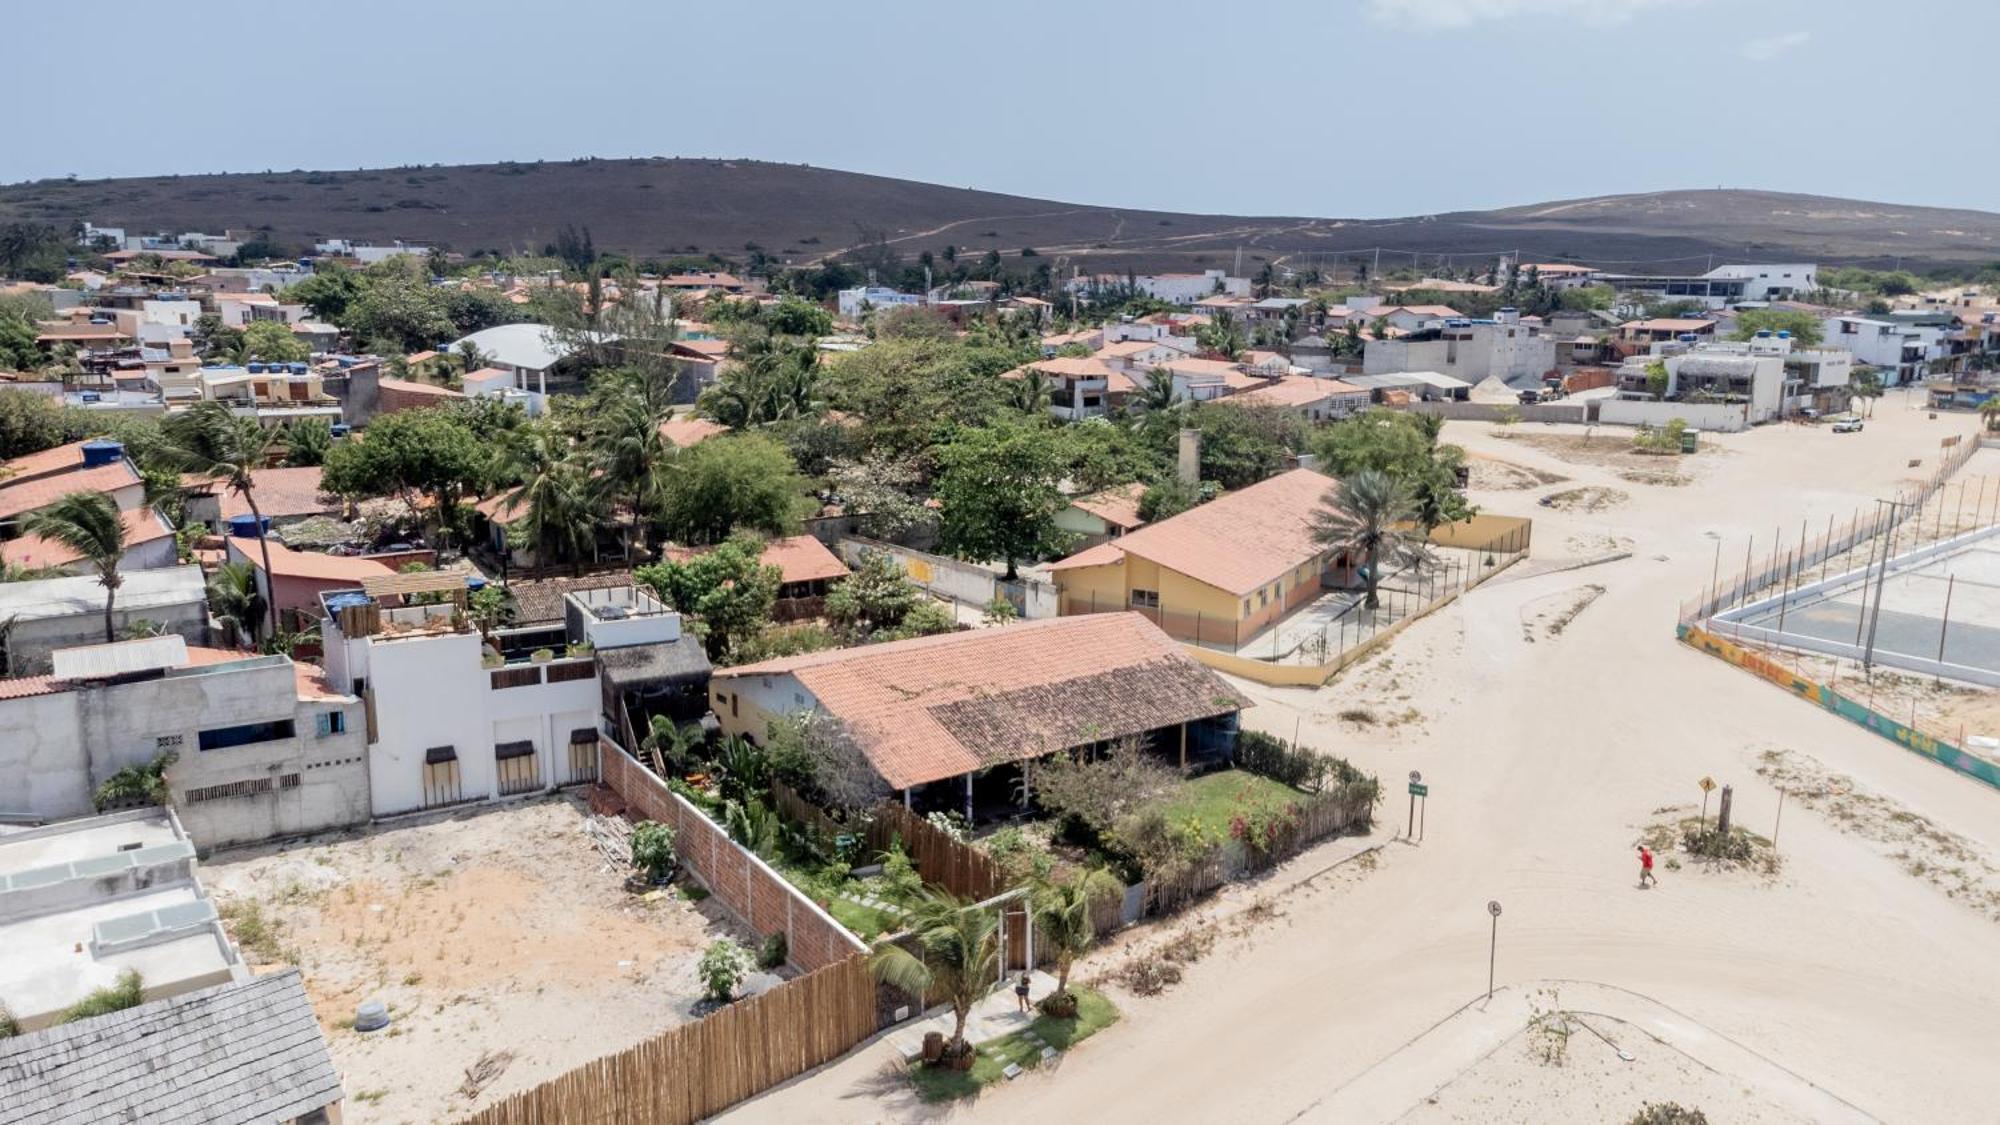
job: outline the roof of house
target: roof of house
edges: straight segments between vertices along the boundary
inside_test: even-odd
[[[1572,275],[1589,274],[1598,272],[1595,268],[1571,263],[1530,263],[1520,267],[1522,273],[1532,268],[1541,276],[1554,275]]]
[[[568,354],[568,348],[555,339],[552,329],[547,325],[531,323],[513,323],[489,327],[451,343],[450,348],[455,351],[463,344],[469,342],[477,346],[481,354],[500,364],[535,371],[547,370]]]
[[[13,485],[27,479],[75,469],[83,464],[82,448],[86,441],[77,441],[7,460],[0,470],[0,480]]]
[[[1162,366],[1175,375],[1199,381],[1227,380],[1229,376],[1244,374],[1233,361],[1196,358],[1173,359]]]
[[[271,569],[277,576],[312,580],[360,583],[365,578],[394,573],[390,567],[378,560],[295,550],[267,537],[262,543],[269,549]],[[232,538],[226,541],[233,544],[246,561],[259,570],[264,568],[263,547],[258,546],[256,540]]]
[[[1170,352],[1179,351],[1171,345],[1162,340],[1131,339],[1107,344],[1094,354],[1098,357],[1121,358],[1140,354],[1157,349],[1164,349]]]
[[[59,542],[30,533],[0,544],[0,560],[11,566],[34,569],[62,566],[78,561],[82,556],[75,550]],[[158,513],[147,506],[120,512],[125,535],[126,550],[174,536],[175,532]]]
[[[516,609],[515,624],[522,625],[560,621],[564,620],[564,597],[568,592],[600,589],[629,587],[634,583],[631,570],[619,570],[599,574],[577,577],[558,577],[510,581],[506,587],[513,597]]]
[[[872,766],[892,787],[903,788],[1078,746],[1234,712],[1247,705],[1247,700],[1142,616],[1124,612],[1058,618],[817,653],[716,671],[718,685],[739,677],[792,676],[810,691],[821,708],[842,722]]]
[[[721,423],[691,415],[682,415],[670,419],[660,424],[659,431],[662,437],[676,445],[684,448],[700,443],[708,438],[729,432],[729,427]]]
[[[69,1125],[113,1121],[240,1123],[291,1120],[341,1100],[341,1084],[297,969],[292,968],[0,1040],[0,1124]]]
[[[1107,379],[1115,372],[1102,361],[1094,357],[1057,357],[1029,363],[1028,367],[1053,377],[1080,379]]]
[[[94,575],[78,575],[0,584],[0,621],[11,618],[24,622],[102,613],[104,590]],[[206,588],[202,570],[195,565],[132,571],[123,575],[116,600],[118,607],[127,611],[157,610],[203,604]]]
[[[1052,571],[1121,563],[1125,555],[1134,555],[1240,597],[1274,580],[1328,549],[1313,537],[1314,516],[1335,484],[1333,479],[1311,469],[1295,469],[1231,493],[1049,565]]]
[[[1626,330],[1637,331],[1690,332],[1712,331],[1715,326],[1715,321],[1699,318],[1654,318],[1625,323],[1621,327]]]
[[[781,581],[786,584],[846,577],[850,572],[843,562],[812,535],[801,535],[770,540],[766,543],[759,559],[761,565],[778,567],[781,571]],[[664,556],[679,563],[707,554],[713,547],[666,546],[663,551]]]
[[[252,481],[254,495],[261,516],[273,518],[314,515],[340,511],[341,504],[337,497],[322,491],[323,470],[320,466],[267,468],[257,470]],[[250,514],[249,504],[243,496],[223,484],[196,474],[183,477],[183,486],[191,489],[210,488],[217,493],[221,519],[226,520]]]
[[[96,324],[82,323],[38,326],[37,342],[52,342],[131,339],[131,335],[113,324]]]
[[[122,460],[111,464],[42,476],[17,482],[0,483],[0,519],[11,518],[50,505],[70,492],[89,492],[108,493],[141,482],[141,477],[129,462]]]
[[[1258,406],[1299,407],[1322,401],[1340,393],[1366,393],[1363,389],[1333,380],[1288,375],[1274,380],[1265,380],[1263,385],[1217,400],[1223,403]]]
[[[1456,318],[1464,315],[1449,306],[1441,305],[1397,305],[1366,310],[1362,315],[1372,318],[1382,318],[1400,312],[1426,317]]]
[[[405,394],[447,400],[461,399],[465,397],[464,393],[442,386],[385,376],[379,379],[379,388]]]
[[[1139,516],[1139,503],[1146,490],[1145,482],[1132,482],[1074,498],[1071,505],[1082,510],[1113,526],[1127,531],[1143,526],[1146,521]]]

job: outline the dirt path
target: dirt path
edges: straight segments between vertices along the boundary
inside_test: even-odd
[[[1581,542],[1628,542],[1629,559],[1491,584],[1414,626],[1381,655],[1317,692],[1245,687],[1258,704],[1245,723],[1339,753],[1392,782],[1419,768],[1431,786],[1425,843],[1388,847],[1370,877],[1296,900],[1252,949],[1192,965],[1180,987],[1155,999],[1118,998],[1128,1017],[1047,1075],[1036,1074],[984,1098],[963,1116],[995,1120],[1286,1122],[1397,1050],[1485,987],[1490,899],[1502,900],[1497,970],[1500,981],[1590,980],[1647,994],[1884,1120],[1990,1121],[2000,1088],[1991,1046],[2000,1040],[2000,972],[1991,920],[1813,809],[1787,804],[1780,843],[1786,864],[1775,880],[1668,870],[1657,890],[1638,892],[1632,841],[1658,808],[1700,800],[1694,782],[1706,773],[1734,786],[1738,822],[1768,833],[1778,794],[1758,772],[1765,751],[1792,749],[1912,811],[1986,861],[2000,854],[2000,795],[1674,641],[1674,607],[1707,580],[1718,541],[1853,508],[1918,474],[1905,461],[1934,456],[1937,437],[1974,419],[1927,420],[1892,393],[1861,436],[1791,426],[1717,437],[1677,487],[1621,479],[1622,466],[1574,463],[1474,424],[1452,423],[1446,440],[1570,480],[1536,489],[1474,494],[1489,510],[1533,514],[1538,554]],[[896,1117],[871,1095],[868,1067],[844,1064],[739,1109],[739,1120],[877,1120]],[[1587,486],[1623,489],[1631,501],[1605,511],[1564,513],[1535,506],[1537,492]],[[1604,589],[1556,635],[1522,630],[1545,606],[1573,604],[1592,584]],[[1416,716],[1395,724],[1342,722],[1340,711]],[[1401,786],[1393,783],[1383,819],[1401,820]]]

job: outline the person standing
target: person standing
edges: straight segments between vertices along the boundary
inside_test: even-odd
[[[1654,854],[1643,844],[1638,846],[1640,865],[1640,889],[1646,889],[1657,882],[1654,872]]]
[[[1025,971],[1019,979],[1014,989],[1017,999],[1017,1006],[1019,1011],[1025,1013],[1030,1011],[1029,999],[1030,987],[1030,977]]]

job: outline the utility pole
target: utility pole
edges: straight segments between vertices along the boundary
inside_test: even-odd
[[[1501,904],[1496,900],[1490,900],[1487,907],[1491,920],[1491,926],[1489,950],[1489,984],[1487,998],[1490,1002],[1494,989],[1495,968],[1497,961],[1497,920],[1502,912]]]
[[[1876,638],[1883,592],[1893,553],[1893,549],[1897,528],[1897,517],[1902,505],[1900,501],[1878,499],[1877,504],[1886,503],[1890,505],[1888,541],[1885,545],[1881,568],[1877,575],[1875,598],[1869,622],[1863,663],[1865,672],[1872,667],[1872,654]]]

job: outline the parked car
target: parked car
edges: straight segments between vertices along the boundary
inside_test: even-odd
[[[1856,418],[1850,418],[1835,422],[1832,428],[1834,433],[1841,433],[1860,432],[1863,428],[1863,420]]]

